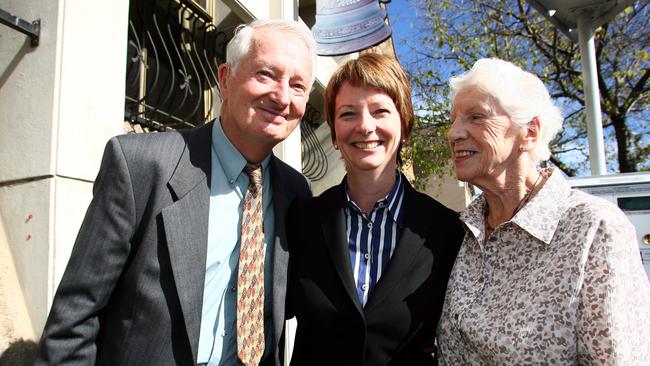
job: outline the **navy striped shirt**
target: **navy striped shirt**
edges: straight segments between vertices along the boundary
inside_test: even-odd
[[[350,197],[346,187],[346,194],[348,205],[345,211],[349,254],[357,292],[361,305],[365,306],[371,293],[382,274],[387,267],[400,237],[403,224],[403,212],[404,184],[402,176],[398,171],[396,175],[396,182],[388,195],[382,199],[376,202],[370,214],[366,215]]]

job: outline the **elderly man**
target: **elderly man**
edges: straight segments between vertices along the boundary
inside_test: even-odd
[[[315,56],[313,39],[307,27],[298,22],[277,21],[256,21],[238,28],[227,49],[227,62],[218,68],[222,103],[220,119],[194,130],[152,134],[117,136],[108,142],[94,189],[94,195],[57,292],[41,341],[37,364],[97,365],[265,365],[280,364],[280,340],[284,319],[287,255],[284,224],[285,212],[293,200],[310,196],[309,185],[302,175],[272,155],[272,148],[287,137],[298,124],[304,113],[313,77]]]

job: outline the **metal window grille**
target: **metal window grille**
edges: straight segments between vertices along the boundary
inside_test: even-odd
[[[130,4],[126,86],[125,120],[141,125],[149,130],[163,131],[168,128],[177,129],[190,128],[204,124],[214,118],[218,95],[217,66],[225,60],[225,48],[228,41],[226,34],[217,29],[206,9],[208,1],[176,0],[131,0]]]
[[[327,174],[328,168],[328,161],[327,156],[315,132],[322,122],[321,113],[314,107],[308,103],[306,107],[305,113],[301,122],[301,135],[302,169],[304,175],[312,181],[316,181],[321,179]]]

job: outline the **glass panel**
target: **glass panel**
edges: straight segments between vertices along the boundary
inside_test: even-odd
[[[650,210],[650,196],[639,196],[637,197],[623,197],[617,198],[617,202],[619,207],[624,211],[641,211]]]

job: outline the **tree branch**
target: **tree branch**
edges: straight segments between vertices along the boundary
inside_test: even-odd
[[[554,155],[551,155],[549,160],[557,167],[561,170],[568,176],[576,176],[577,172],[577,170],[569,167],[561,161],[557,159]]]

